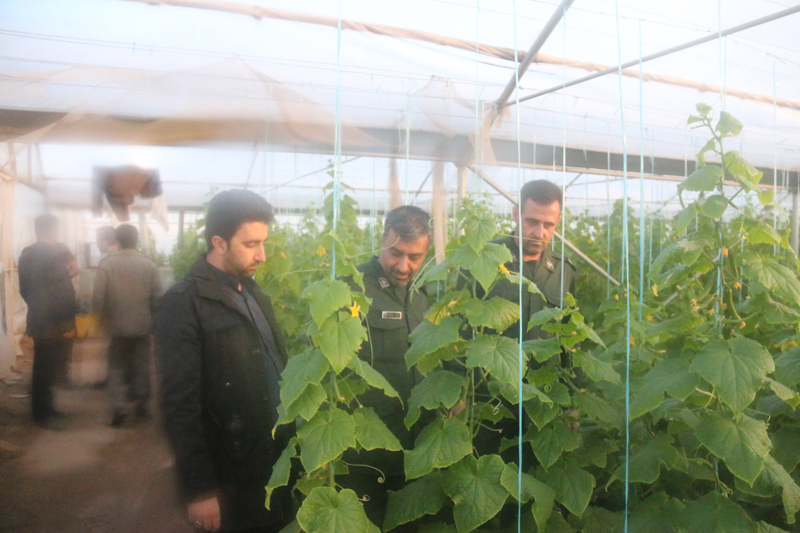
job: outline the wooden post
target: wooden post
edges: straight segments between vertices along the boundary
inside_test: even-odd
[[[800,217],[798,216],[798,212],[800,204],[800,197],[797,190],[792,192],[792,208],[790,225],[791,223],[790,245],[794,252],[798,254],[798,244],[800,240],[798,233],[800,229]]]
[[[433,192],[431,202],[431,213],[433,221],[435,255],[436,263],[438,264],[445,260],[445,249],[447,242],[447,224],[446,191],[444,185],[444,163],[440,162],[434,162],[432,171],[433,183]]]
[[[178,228],[177,245],[179,250],[182,250],[184,247],[184,220],[185,212],[184,208],[179,210],[178,224]]]
[[[146,216],[144,212],[138,212],[139,222],[139,227],[140,237],[142,244],[142,251],[145,256],[150,257],[150,244],[149,231],[146,220]]]

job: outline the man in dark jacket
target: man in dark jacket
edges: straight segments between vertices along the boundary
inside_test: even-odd
[[[412,389],[422,377],[407,368],[404,356],[409,347],[409,335],[422,321],[429,306],[427,295],[423,289],[413,291],[409,289],[426,256],[431,235],[430,215],[415,206],[401,206],[386,214],[382,247],[379,254],[357,268],[364,274],[365,295],[373,299],[367,317],[370,341],[365,341],[359,351],[359,356],[369,363],[391,383],[406,406]],[[405,482],[402,453],[375,450],[370,452],[363,451],[350,462],[372,465],[385,475],[385,482],[378,483],[379,475],[374,471],[363,472],[356,467],[350,468],[351,475],[345,477],[344,484],[350,484],[360,497],[370,496],[364,508],[374,523],[382,523],[387,500],[387,490],[399,490]],[[373,389],[361,397],[364,405],[372,408],[407,449],[413,448],[413,434],[406,429],[403,422],[405,413],[397,399],[387,397],[380,391]]]
[[[70,353],[75,330],[76,305],[74,288],[71,279],[76,269],[74,257],[64,245],[58,243],[59,221],[55,216],[47,214],[37,217],[35,221],[36,242],[22,251],[18,263],[20,294],[28,306],[26,332],[34,341],[34,355],[31,396],[32,400],[32,416],[36,422],[52,429],[63,429],[65,425],[64,415],[55,409],[52,388],[60,367],[65,367]]]
[[[522,240],[522,271],[523,277],[534,282],[546,298],[530,293],[526,290],[522,291],[521,318],[524,332],[531,316],[547,307],[562,307],[563,296],[569,293],[575,294],[575,267],[570,261],[552,250],[549,245],[561,220],[562,202],[562,191],[557,185],[545,180],[536,180],[525,183],[521,189],[520,207],[514,207],[512,215],[517,227],[516,233],[497,242],[509,248],[513,260],[505,265],[509,271],[520,272],[520,236]],[[499,296],[515,303],[519,302],[519,285],[501,279],[492,290],[492,296]],[[542,336],[541,328],[536,327],[526,332],[523,340],[536,339]],[[505,330],[504,335],[517,339],[519,334],[519,326],[512,326]]]
[[[208,253],[196,261],[189,274],[162,297],[155,319],[155,340],[161,368],[161,399],[164,422],[175,456],[180,486],[188,502],[188,520],[198,529],[232,531],[279,532],[292,518],[288,490],[273,495],[271,511],[265,509],[265,487],[275,462],[287,440],[280,432],[274,441],[271,432],[277,417],[279,398],[279,377],[287,358],[284,342],[269,299],[251,278],[265,258],[264,245],[273,216],[272,208],[265,200],[251,191],[232,190],[219,193],[210,203],[205,228]]]

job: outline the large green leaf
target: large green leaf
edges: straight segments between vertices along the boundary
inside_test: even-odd
[[[699,381],[697,375],[689,372],[690,365],[688,361],[681,359],[668,359],[658,364],[647,373],[639,384],[636,397],[631,404],[630,418],[633,419],[656,408],[663,401],[664,392],[677,399],[684,400],[690,393],[694,391]]]
[[[681,501],[661,493],[650,497],[636,506],[631,513],[629,521],[629,533],[680,533],[680,518],[685,508]]]
[[[772,455],[788,472],[792,473],[800,462],[800,454],[797,453],[800,448],[800,428],[785,425],[770,435],[773,444]]]
[[[305,420],[309,420],[314,417],[323,402],[327,399],[327,395],[322,385],[315,383],[311,383],[305,388],[297,399],[285,408],[283,419],[279,423],[287,423],[292,421],[299,417]]]
[[[800,508],[800,488],[783,466],[770,456],[768,456],[765,463],[762,475],[768,483],[775,488],[776,492],[781,493],[788,524],[795,524],[795,516]]]
[[[396,492],[388,491],[388,501],[383,526],[384,531],[388,531],[398,526],[412,521],[427,515],[435,515],[441,508],[445,500],[446,495],[441,485],[441,475],[438,471],[408,484]]]
[[[732,338],[728,340],[715,340],[705,345],[695,357],[690,366],[690,371],[698,374],[715,387],[721,400],[735,411],[740,412],[752,402],[766,375],[774,370],[774,364],[771,355],[758,342],[743,338]]]
[[[399,398],[399,394],[391,385],[386,378],[366,362],[356,356],[349,362],[348,367],[364,380],[370,386],[383,390],[384,394],[390,397]]]
[[[537,458],[544,468],[547,469],[555,463],[564,451],[571,451],[577,449],[580,445],[579,434],[574,431],[563,424],[555,424],[554,426],[543,429],[531,440],[531,445]]]
[[[499,271],[499,267],[512,260],[511,254],[508,248],[505,246],[493,243],[489,243],[478,253],[470,246],[465,244],[459,247],[456,251],[453,257],[454,262],[462,268],[468,270],[470,273],[481,285],[487,291],[496,278]]]
[[[464,226],[466,241],[475,252],[480,252],[484,247],[497,233],[497,224],[493,216],[486,215],[479,217],[467,219]]]
[[[476,459],[472,456],[466,457],[445,471],[442,480],[442,485],[445,491],[455,504],[453,512],[457,529],[459,533],[472,531],[496,515],[504,505],[509,495],[508,491],[500,484],[505,465],[502,459],[496,455],[488,455]]]
[[[564,314],[564,310],[557,308],[549,308],[549,307],[541,310],[531,316],[527,325],[527,331],[536,326],[542,325],[554,319],[562,317]]]
[[[580,517],[588,505],[596,482],[594,477],[588,472],[573,464],[566,464],[562,462],[554,465],[546,471],[540,471],[537,475],[538,479],[553,489],[555,493],[555,499],[563,505],[576,516]]]
[[[759,282],[792,305],[800,306],[800,284],[795,273],[790,269],[769,258],[764,258],[756,254],[749,254],[745,252],[741,254],[745,265],[744,270],[746,277]]]
[[[800,396],[798,392],[775,380],[767,378],[767,382],[774,393],[782,400],[792,407],[793,410],[797,408],[800,403]]]
[[[743,128],[743,124],[731,114],[725,111],[721,111],[719,120],[715,128],[722,136],[738,136],[741,132]]]
[[[554,503],[555,493],[551,488],[537,480],[534,476],[524,473],[520,475],[516,464],[510,463],[505,465],[501,478],[501,483],[511,496],[524,503],[533,499],[532,512],[539,530],[543,531],[551,514]],[[521,494],[520,491],[520,480],[521,482]]]
[[[582,533],[623,533],[625,520],[624,513],[620,512],[615,513],[602,507],[597,507],[589,506],[586,510],[581,520],[582,524]]]
[[[714,246],[715,242],[711,236],[698,233],[694,233],[684,237],[666,247],[662,251],[653,261],[650,267],[649,277],[655,280],[662,269],[673,256],[679,255],[679,262],[689,267],[698,260],[704,250]]]
[[[338,319],[331,317],[320,326],[317,338],[320,348],[337,374],[343,370],[353,358],[361,343],[367,339],[367,332],[360,319],[352,316],[344,312],[340,312]]]
[[[767,425],[746,415],[742,414],[733,419],[722,413],[704,414],[699,425],[694,432],[699,441],[713,453],[723,459],[731,472],[752,486],[761,472],[772,445],[767,433]]]
[[[772,226],[764,221],[747,219],[744,224],[744,228],[746,233],[747,242],[750,244],[778,244],[781,242],[782,238],[779,232]]]
[[[573,395],[574,405],[589,417],[607,423],[614,427],[621,427],[624,423],[624,411],[602,398],[594,394],[587,392],[578,392]]]
[[[466,377],[444,370],[439,370],[431,373],[413,388],[408,403],[408,411],[404,421],[409,429],[419,418],[422,407],[430,410],[437,409],[440,405],[446,408],[451,408],[457,403],[466,384]]]
[[[345,489],[338,493],[335,489],[328,487],[318,487],[313,490],[304,501],[297,514],[297,520],[305,533],[371,533],[373,526],[367,518],[362,505],[355,492],[349,489]]]
[[[688,503],[683,514],[683,532],[688,533],[756,533],[756,525],[748,516],[744,510],[725,496],[715,492],[710,492],[698,500]]]
[[[526,353],[530,353],[537,362],[542,363],[559,354],[562,352],[562,347],[560,341],[556,338],[552,338],[550,339],[536,339],[523,341],[522,348]]]
[[[347,284],[343,281],[331,279],[327,279],[311,283],[302,293],[301,297],[309,302],[309,308],[313,319],[320,327],[327,318],[342,308],[351,304],[350,290]]]
[[[407,480],[418,478],[430,472],[436,468],[443,468],[453,464],[472,452],[472,444],[471,437],[468,427],[462,422],[454,418],[439,418],[424,428],[416,439],[414,450],[405,450],[405,474]]]
[[[265,506],[269,511],[270,507],[270,501],[272,492],[277,488],[288,485],[291,468],[291,459],[297,455],[297,437],[292,437],[289,442],[274,465],[268,483],[265,488],[266,494]]]
[[[631,456],[628,464],[629,482],[654,483],[660,475],[660,470],[662,465],[669,469],[673,467],[679,458],[678,452],[671,444],[672,440],[666,433],[660,433]],[[625,481],[625,465],[621,464],[614,472],[609,483],[615,479]]]
[[[713,191],[720,182],[723,176],[723,170],[720,166],[714,165],[706,165],[696,170],[682,182],[677,187],[689,191]]]
[[[589,353],[579,352],[574,355],[573,360],[574,365],[582,368],[586,375],[595,381],[607,381],[615,384],[620,383],[621,377],[613,368],[612,363],[601,360]]]
[[[518,393],[520,374],[520,347],[516,340],[505,337],[494,336],[481,336],[469,342],[466,352],[466,363],[468,367],[480,366],[487,370],[493,377],[513,387]],[[528,357],[526,353],[522,352],[522,364],[526,366]]]
[[[757,525],[756,533],[790,533],[785,530],[763,521],[759,521]]]
[[[328,362],[321,351],[309,348],[303,352],[290,358],[281,376],[280,393],[281,402],[285,405],[290,405],[296,400],[307,386],[312,383],[320,383],[330,367]]]
[[[411,333],[409,337],[411,345],[405,355],[406,363],[409,369],[426,355],[436,351],[445,346],[458,340],[459,338],[458,330],[462,320],[457,317],[450,316],[443,319],[436,325],[427,320],[423,320]]]
[[[747,162],[737,151],[732,150],[725,153],[723,157],[723,161],[727,172],[749,190],[758,190],[752,186],[758,185],[763,176],[763,172],[758,170]]]
[[[476,327],[487,327],[500,332],[504,331],[519,320],[520,316],[519,306],[517,302],[512,302],[500,297],[494,297],[487,300],[481,300],[477,298],[473,298],[463,303],[461,309],[467,317],[471,326]]]
[[[356,438],[358,442],[364,449],[371,450],[380,448],[392,451],[401,451],[402,447],[398,439],[392,433],[372,408],[359,408],[351,415],[355,424]]]
[[[701,207],[701,212],[710,218],[715,219],[721,218],[729,204],[724,195],[716,194],[715,195],[709,196],[703,203]]]
[[[335,408],[327,411],[321,411],[312,419],[298,428],[297,432],[299,443],[301,447],[301,461],[306,471],[311,472],[321,467],[325,464],[335,459],[347,449],[356,445],[355,430],[355,423],[353,417],[344,411]]]
[[[561,413],[561,409],[557,406],[548,404],[536,398],[534,398],[524,403],[525,412],[534,423],[539,431],[543,428]]]

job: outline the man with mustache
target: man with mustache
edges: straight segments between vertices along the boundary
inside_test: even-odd
[[[211,200],[205,222],[206,254],[197,259],[188,275],[162,297],[155,320],[155,339],[161,367],[161,402],[166,431],[174,452],[180,489],[187,501],[189,522],[198,530],[216,530],[255,533],[278,533],[292,518],[290,495],[285,487],[273,492],[271,510],[265,508],[265,488],[275,462],[288,441],[287,426],[281,426],[273,439],[271,431],[278,417],[280,375],[287,361],[286,348],[269,299],[251,277],[266,259],[264,247],[273,214],[271,205],[254,192],[240,189],[221,192]]]
[[[509,248],[513,260],[504,266],[511,272],[522,272],[523,277],[534,282],[545,297],[522,290],[521,318],[524,331],[531,316],[547,307],[560,307],[564,296],[568,293],[575,294],[575,266],[549,247],[561,219],[563,196],[560,188],[547,180],[536,180],[525,183],[522,188],[519,207],[514,207],[512,214],[516,227],[515,233],[496,242]],[[494,287],[492,295],[501,297],[515,303],[519,302],[519,285],[501,279]],[[540,328],[536,327],[524,333],[523,340],[540,338],[543,334]],[[502,334],[517,339],[519,335],[519,325],[512,325]],[[522,241],[522,261],[520,261],[520,237]]]
[[[415,206],[400,206],[386,214],[381,251],[357,269],[362,272],[366,296],[372,299],[365,323],[369,329],[369,340],[363,343],[358,356],[369,363],[391,383],[406,406],[412,389],[422,378],[418,372],[407,369],[404,356],[409,347],[409,335],[422,321],[429,306],[428,298],[424,288],[412,288],[413,281],[424,262],[432,233],[429,214]],[[376,524],[382,524],[387,500],[387,490],[399,490],[404,484],[404,469],[402,452],[372,451],[346,454],[347,463],[370,465],[379,470],[355,466],[350,469],[350,475],[343,477],[343,485],[354,490],[360,498],[369,497],[365,504],[367,515]],[[413,447],[413,433],[405,428],[403,421],[405,413],[399,401],[388,397],[375,388],[358,397],[364,406],[371,407],[407,450]],[[386,482],[378,482],[383,475]],[[393,531],[405,531],[402,527]]]

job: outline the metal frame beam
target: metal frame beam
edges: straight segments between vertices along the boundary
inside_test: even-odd
[[[613,67],[537,92],[520,98],[514,102],[506,102],[500,107],[504,107],[532,99],[603,76],[612,73],[617,73],[623,69],[662,57],[711,41],[782,18],[800,12],[800,4],[770,15],[703,37],[667,49],[662,51],[629,61]]]

